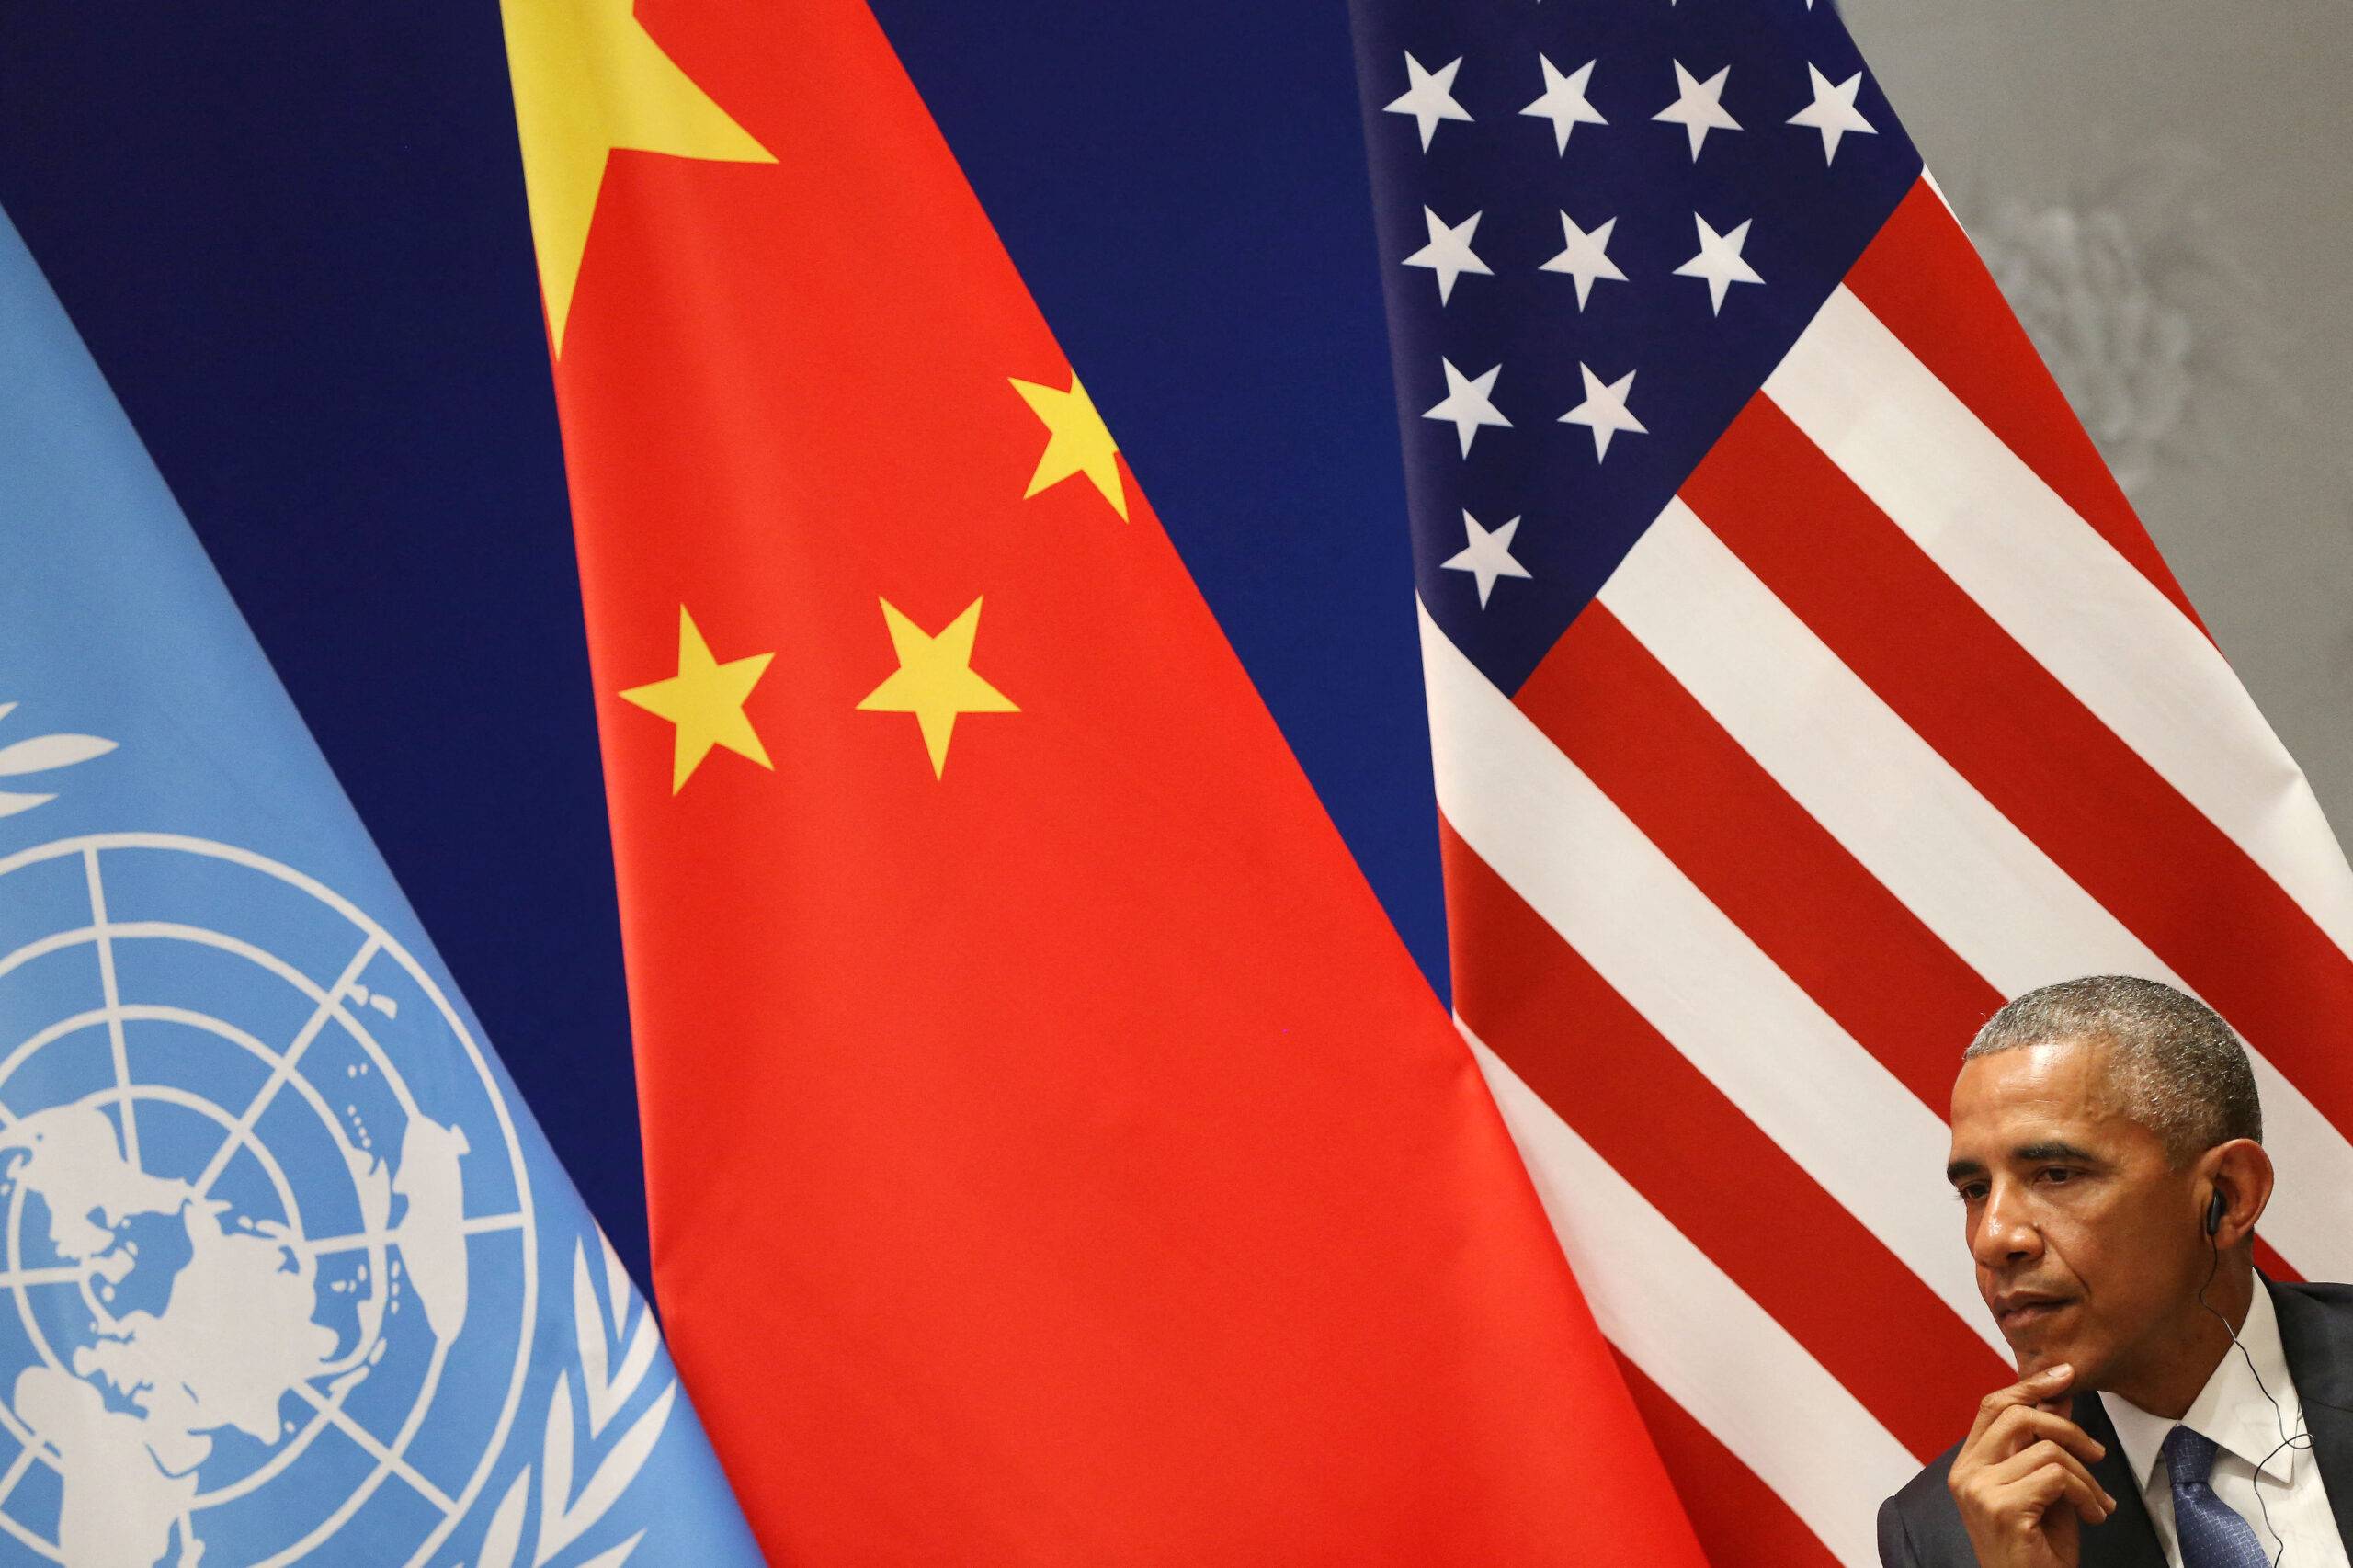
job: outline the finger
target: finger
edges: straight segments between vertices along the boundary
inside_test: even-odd
[[[2081,1485],[2069,1488],[2070,1495],[2083,1502],[2086,1518],[2093,1517],[2086,1509],[2095,1507],[2101,1517],[2114,1511],[2116,1501],[2076,1458],[2055,1442],[2044,1439],[1986,1469],[1981,1483],[1998,1494],[2048,1470],[2057,1471]]]
[[[2099,1525],[2115,1513],[2115,1502],[2082,1473],[2055,1462],[2042,1466],[1996,1493],[2015,1517],[2042,1518],[2063,1505],[2086,1524]]]
[[[2030,1407],[2046,1401],[2055,1400],[2073,1382],[2073,1367],[2061,1362],[2009,1386],[1988,1394],[1982,1402],[1963,1449],[1969,1449],[2005,1411],[2022,1406]]]
[[[1987,1428],[1979,1443],[1984,1460],[1995,1462],[2040,1439],[2056,1442],[2087,1465],[2096,1464],[2106,1456],[2106,1448],[2071,1420],[2036,1406],[2019,1405],[2003,1411]]]
[[[2022,1534],[2041,1534],[2080,1522],[2099,1524],[2113,1515],[2114,1505],[2084,1475],[2055,1460],[1996,1482],[1983,1474],[1955,1489],[1955,1499],[1973,1538],[1980,1533],[1980,1524]]]

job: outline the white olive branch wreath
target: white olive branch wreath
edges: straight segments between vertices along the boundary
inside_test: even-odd
[[[91,735],[74,733],[51,733],[31,737],[0,747],[0,777],[41,772],[74,766],[115,749],[116,742]],[[16,814],[54,800],[55,794],[0,791],[0,817]],[[4,719],[18,706],[15,701],[0,702],[0,719]]]
[[[576,1494],[572,1488],[579,1436],[570,1373],[560,1370],[547,1416],[540,1453],[538,1524],[528,1562],[530,1568],[545,1568],[596,1526],[638,1477],[664,1430],[677,1392],[675,1377],[604,1453]],[[592,1454],[617,1415],[629,1404],[654,1362],[659,1338],[651,1312],[641,1305],[631,1331],[631,1293],[628,1276],[609,1244],[600,1239],[604,1267],[604,1300],[592,1278],[585,1244],[575,1244],[573,1286],[578,1373],[586,1408],[588,1446]],[[516,1476],[491,1519],[477,1559],[477,1568],[515,1568],[523,1562],[524,1528],[530,1511],[532,1467],[527,1464]],[[642,1530],[579,1564],[576,1568],[621,1568],[643,1538]],[[626,1347],[615,1363],[611,1350],[627,1332]]]

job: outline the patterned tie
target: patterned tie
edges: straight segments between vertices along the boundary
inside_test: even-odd
[[[2183,1568],[2268,1568],[2269,1560],[2249,1522],[2217,1496],[2208,1483],[2218,1450],[2215,1442],[2184,1426],[2177,1426],[2166,1437],[2160,1451],[2166,1463],[2172,1490],[2174,1518]]]

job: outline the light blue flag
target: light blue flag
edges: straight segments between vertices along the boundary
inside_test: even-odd
[[[760,1559],[646,1311],[517,1096],[119,408],[6,216],[0,214],[0,1565],[55,1561],[83,1568],[313,1563],[534,1568],[756,1564]]]

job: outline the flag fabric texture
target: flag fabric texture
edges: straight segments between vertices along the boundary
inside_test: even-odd
[[[760,1560],[650,1317],[553,1157],[15,229],[0,216],[0,511],[8,531],[0,628],[0,1189],[6,1200],[0,1345],[0,1564],[61,1562],[80,1568],[274,1562],[617,1568],[630,1562],[756,1565]]]
[[[760,1540],[777,1562],[1699,1562],[1697,1549],[1479,1074],[1359,878],[864,5],[506,0],[506,34],[570,477],[615,845],[647,1154],[655,1278],[674,1347]]]
[[[1472,1037],[1712,1560],[1725,1564],[1871,1563],[1873,1505],[1961,1434],[1977,1399],[2014,1375],[1975,1289],[1956,1208],[1938,1180],[1958,1052],[2003,998],[2070,975],[2123,971],[2200,994],[2248,1040],[2282,1177],[2257,1254],[2273,1272],[2342,1278],[2353,1267],[2352,878],[2307,786],[2215,649],[1941,199],[1831,5],[1634,3],[1466,8],[1411,0],[1354,0],[1358,66],[1407,468],[1458,1021]]]

